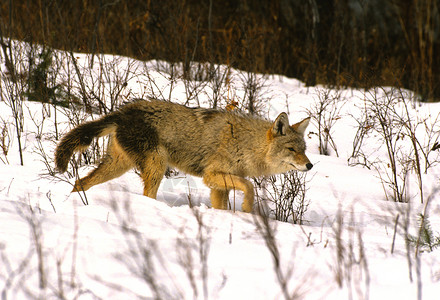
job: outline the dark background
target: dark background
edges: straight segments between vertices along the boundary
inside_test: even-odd
[[[333,86],[371,87],[377,85],[397,86],[411,89],[419,93],[424,101],[440,101],[440,27],[439,0],[411,0],[407,1],[389,0],[276,0],[270,1],[252,0],[189,0],[68,0],[0,0],[0,35],[65,50],[95,53],[114,53],[144,60],[157,59],[182,62],[188,66],[190,61],[212,62],[226,64],[247,71],[281,74],[302,80],[309,85],[326,84]],[[2,41],[3,52],[7,45]]]

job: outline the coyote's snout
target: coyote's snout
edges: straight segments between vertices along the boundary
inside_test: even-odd
[[[161,181],[167,168],[174,167],[193,175],[203,177],[204,182],[211,190],[211,199],[212,207],[220,209],[228,209],[228,194],[231,189],[244,191],[243,211],[251,212],[254,198],[253,184],[244,177],[267,175],[286,172],[290,170],[309,171],[313,166],[305,154],[304,132],[309,122],[309,118],[290,126],[287,113],[281,113],[274,122],[230,112],[199,108],[190,108],[169,102],[150,99],[149,101],[139,101],[126,105],[119,110],[104,116],[97,120],[82,124],[72,130],[63,137],[55,152],[55,162],[58,169],[63,172],[67,170],[69,161],[74,152],[86,149],[95,137],[110,135],[108,151],[99,166],[83,178],[76,181],[73,191],[86,190],[95,185],[120,176],[135,166],[140,172],[144,185],[144,195],[155,199]]]

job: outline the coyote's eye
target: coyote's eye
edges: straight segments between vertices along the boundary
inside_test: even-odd
[[[296,152],[294,148],[293,147],[289,147],[288,149],[289,151]]]

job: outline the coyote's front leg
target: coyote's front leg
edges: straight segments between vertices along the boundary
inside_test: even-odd
[[[253,208],[254,195],[254,191],[253,186],[251,182],[241,177],[235,175],[219,173],[208,173],[203,176],[204,183],[209,187],[214,190],[240,190],[244,192],[244,201],[241,209],[245,212],[251,212]],[[214,208],[226,209],[225,205],[218,205],[220,201],[217,196],[220,193],[211,191],[211,201]],[[224,197],[224,194],[221,196]]]
[[[229,192],[229,190],[219,189],[212,188],[210,196],[211,202],[212,207],[216,209],[224,209],[224,210],[228,209],[229,200],[228,196]]]

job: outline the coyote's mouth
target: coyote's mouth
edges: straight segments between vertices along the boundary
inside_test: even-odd
[[[289,162],[286,163],[290,165],[295,169],[295,170],[304,172],[306,171],[308,171],[314,166],[310,163],[306,164],[303,168],[300,168],[294,164]]]

